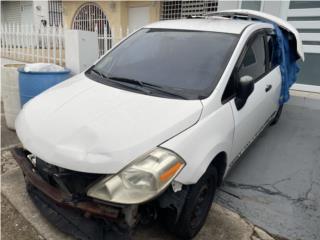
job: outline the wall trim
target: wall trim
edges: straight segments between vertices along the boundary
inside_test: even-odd
[[[320,93],[320,86],[304,84],[295,83],[295,85],[294,83],[290,89],[292,90],[308,92]]]

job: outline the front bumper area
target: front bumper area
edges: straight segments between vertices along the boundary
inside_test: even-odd
[[[36,167],[33,166],[27,157],[28,152],[21,148],[15,148],[12,153],[23,173],[24,174],[28,192],[31,198],[40,211],[48,220],[62,231],[66,233],[74,236],[78,239],[88,240],[89,239],[129,239],[129,229],[123,223],[122,209],[121,206],[110,206],[106,204],[94,201],[94,199],[77,199],[73,194],[67,193],[51,185],[42,178],[37,172]]]

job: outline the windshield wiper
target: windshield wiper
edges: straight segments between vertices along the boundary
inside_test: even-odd
[[[124,82],[136,85],[143,86],[143,83],[140,81],[134,79],[121,77],[109,76],[108,79],[120,82]]]
[[[93,72],[100,76],[100,77],[104,79],[107,78],[106,75],[105,75],[101,72],[97,70],[92,67],[89,71]]]
[[[158,91],[166,94],[169,95],[183,99],[187,99],[187,98],[181,95],[171,91],[161,86],[155,84],[143,82],[140,82],[144,85],[142,86],[145,86],[151,89],[156,90]]]
[[[166,94],[169,95],[183,99],[187,99],[185,97],[176,93],[174,93],[168,90],[161,86],[156,85],[151,83],[144,82],[129,78],[119,77],[112,76],[107,78],[109,79],[117,81],[124,82],[141,86],[141,87],[145,87],[153,90],[157,90],[158,91]]]
[[[126,87],[130,87],[135,89],[146,93],[148,94],[152,93],[150,91],[144,88],[143,89],[143,84],[139,81],[133,79],[120,77],[109,76],[105,78],[109,81],[114,82],[118,84],[125,85]],[[136,87],[133,86],[138,86],[138,88]]]

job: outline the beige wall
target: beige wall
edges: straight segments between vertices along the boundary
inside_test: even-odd
[[[115,36],[121,38],[120,28],[122,30],[122,34],[126,36],[126,30],[128,26],[128,7],[150,7],[150,16],[149,23],[154,22],[159,20],[160,16],[160,1],[91,1],[100,6],[103,11],[106,15],[112,30],[114,29]],[[73,19],[78,9],[84,4],[90,2],[88,1],[63,1],[63,10],[64,26],[67,28],[71,28],[72,26]]]

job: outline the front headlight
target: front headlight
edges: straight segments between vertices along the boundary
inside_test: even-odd
[[[91,197],[106,201],[125,204],[138,204],[149,200],[163,191],[181,170],[184,167],[185,163],[183,159],[173,152],[169,150],[161,148],[157,148],[152,151],[140,157],[134,161],[117,174],[106,178],[96,184],[88,190],[87,195]]]

